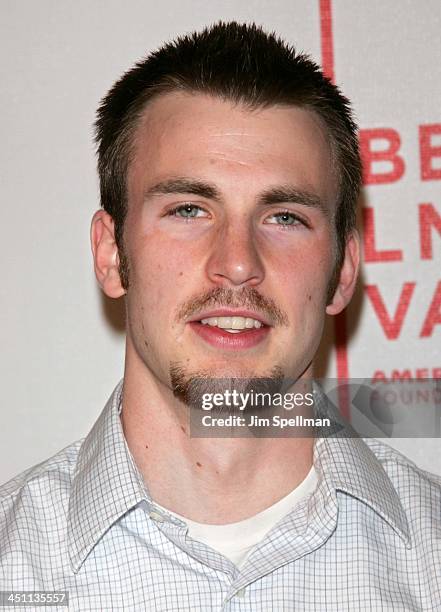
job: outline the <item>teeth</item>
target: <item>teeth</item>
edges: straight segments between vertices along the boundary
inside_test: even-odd
[[[213,317],[202,319],[201,322],[203,324],[207,324],[211,326],[215,326],[223,329],[230,332],[235,333],[241,330],[246,329],[258,328],[262,327],[262,323],[255,319],[248,317],[236,316],[231,317]]]
[[[217,322],[217,326],[223,329],[232,329],[232,322],[233,318],[231,317],[218,317]]]

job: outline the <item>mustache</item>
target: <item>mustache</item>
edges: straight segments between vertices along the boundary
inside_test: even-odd
[[[176,318],[177,322],[185,320],[206,308],[219,308],[223,307],[244,308],[254,310],[264,314],[274,325],[288,326],[289,322],[287,315],[271,298],[261,295],[257,290],[252,287],[246,287],[236,290],[229,288],[218,287],[204,293],[188,300],[180,306],[176,313]]]

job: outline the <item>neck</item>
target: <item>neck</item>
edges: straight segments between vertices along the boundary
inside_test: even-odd
[[[129,448],[153,500],[162,506],[194,521],[211,524],[225,524],[243,520],[265,509],[286,495],[304,480],[312,465],[313,438],[263,438],[246,437],[224,438],[190,438],[188,410],[173,396],[172,392],[143,367],[138,369],[130,359],[126,359],[126,365],[121,420],[124,433]]]

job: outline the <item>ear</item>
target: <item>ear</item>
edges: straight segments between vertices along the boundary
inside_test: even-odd
[[[360,260],[360,239],[357,230],[353,230],[346,241],[345,254],[344,260],[340,272],[338,284],[331,302],[326,306],[326,313],[330,315],[335,315],[341,312],[347,305],[351,299],[355,289],[358,275]]]
[[[109,297],[114,298],[118,298],[125,294],[125,290],[122,286],[119,271],[119,257],[118,250],[115,239],[113,218],[109,214],[103,210],[99,210],[93,215],[91,226],[91,244],[94,261],[94,268],[96,277],[100,286],[105,294]]]

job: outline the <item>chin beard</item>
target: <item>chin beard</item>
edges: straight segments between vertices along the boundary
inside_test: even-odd
[[[171,386],[174,396],[188,407],[197,410],[202,410],[202,399],[205,394],[224,394],[226,390],[231,392],[246,393],[252,390],[256,393],[281,393],[285,378],[282,368],[277,364],[267,372],[257,376],[245,372],[225,374],[221,377],[207,370],[192,372],[188,370],[179,362],[171,362],[169,370]],[[228,408],[228,413],[240,412],[232,406]]]

